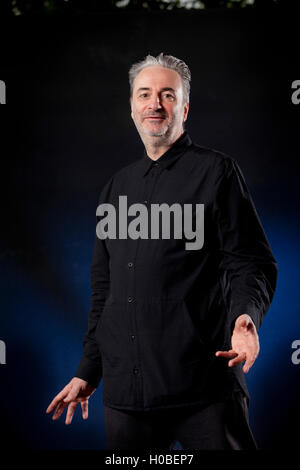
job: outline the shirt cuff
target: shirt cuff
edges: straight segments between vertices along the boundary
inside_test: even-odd
[[[102,376],[102,367],[101,362],[95,362],[83,356],[76,371],[74,375],[76,377],[84,380],[94,387],[97,388],[101,380]]]

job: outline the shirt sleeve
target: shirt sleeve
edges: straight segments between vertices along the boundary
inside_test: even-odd
[[[90,309],[88,315],[88,327],[83,340],[83,353],[78,367],[74,376],[87,381],[92,386],[97,387],[101,381],[102,375],[102,365],[101,354],[95,338],[95,333],[99,319],[103,310],[106,299],[108,295],[110,282],[109,265],[109,255],[105,244],[105,240],[101,240],[95,235],[93,254],[90,273],[91,287],[91,296]],[[112,177],[104,188],[99,198],[99,205],[103,203],[108,202],[113,180]],[[96,217],[97,224],[99,217]]]
[[[243,314],[248,314],[252,319],[258,331],[274,296],[277,279],[277,265],[242,173],[236,161],[229,157],[223,159],[223,165],[219,179],[219,185],[216,200],[216,206],[220,255],[220,265],[223,287],[228,307],[228,323],[232,332],[236,318]]]

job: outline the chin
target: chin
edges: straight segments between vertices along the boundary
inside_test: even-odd
[[[167,127],[164,128],[159,130],[160,129],[154,130],[144,129],[144,133],[149,136],[157,137],[161,137],[165,136],[168,132],[169,128]]]

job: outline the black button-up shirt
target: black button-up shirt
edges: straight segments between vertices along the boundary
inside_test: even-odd
[[[85,335],[83,355],[75,375],[97,387],[103,377],[103,403],[110,407],[139,410],[194,404],[218,399],[240,387],[248,394],[241,365],[228,368],[228,360],[215,356],[216,350],[231,349],[231,337],[235,319],[242,314],[250,315],[258,330],[272,300],[276,284],[277,266],[239,166],[235,160],[222,153],[195,145],[186,132],[155,162],[144,153],[143,157],[118,171],[107,183],[100,195],[99,204],[109,203],[115,207],[118,215],[119,196],[127,196],[127,207],[138,202],[150,210],[152,204],[197,204],[204,204],[204,243],[200,250],[186,249],[186,239],[173,237],[151,237],[150,228],[148,238],[119,237],[116,229],[116,238],[101,239],[96,235],[91,270],[91,284],[92,292],[87,331]],[[128,216],[128,223],[135,218]],[[98,215],[97,223],[103,218]]]

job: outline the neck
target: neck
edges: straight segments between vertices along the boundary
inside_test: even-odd
[[[153,160],[159,159],[166,151],[170,149],[175,142],[181,137],[184,131],[182,130],[179,134],[172,138],[166,138],[166,136],[156,137],[153,136],[142,139],[146,150],[147,155]]]

